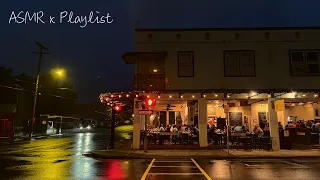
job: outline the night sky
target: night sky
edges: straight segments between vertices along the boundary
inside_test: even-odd
[[[97,97],[100,92],[132,90],[133,70],[133,65],[125,65],[121,57],[124,52],[135,51],[135,30],[137,23],[137,19],[141,21],[140,28],[203,28],[226,27],[257,27],[310,26],[320,26],[319,0],[222,0],[218,1],[213,0],[109,0],[34,0],[0,0],[0,66],[12,67],[16,75],[22,71],[35,77],[38,57],[31,53],[38,50],[34,40],[40,41],[47,45],[51,54],[44,57],[42,71],[48,71],[52,68],[61,67],[68,69],[68,76],[75,86],[79,93],[78,103],[92,103],[99,102]],[[59,24],[59,16],[62,11],[73,11],[74,15],[89,16],[90,11],[100,11],[100,16],[109,13],[113,20],[112,24],[89,24],[84,28],[79,28],[80,24],[73,24],[67,23],[67,18],[63,19],[63,24]],[[45,13],[43,17],[47,24],[31,22],[24,24],[15,24],[13,19],[9,25],[9,19],[13,10],[17,14],[21,11],[37,12],[41,10]],[[49,16],[55,16],[56,24],[49,24]],[[98,76],[102,77],[99,81]]]

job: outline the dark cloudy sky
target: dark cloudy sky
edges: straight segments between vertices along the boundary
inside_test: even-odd
[[[226,27],[260,27],[283,26],[320,26],[320,11],[318,11],[320,1],[316,0],[197,0],[190,0],[81,0],[1,0],[0,5],[0,66],[12,67],[16,73],[25,72],[31,75],[36,75],[37,57],[31,53],[37,50],[35,39],[44,43],[49,47],[51,55],[44,56],[43,71],[47,71],[51,68],[58,67],[64,67],[68,69],[68,76],[79,92],[79,103],[85,103],[98,102],[97,95],[102,91],[132,90],[133,66],[125,65],[120,56],[125,52],[135,50],[134,30],[138,20],[142,21],[140,27],[145,28],[203,28]],[[110,24],[89,24],[84,29],[75,24],[62,23],[50,24],[37,24],[33,23],[19,24],[8,23],[12,11],[18,12],[22,11],[37,12],[42,10],[44,14],[44,19],[48,21],[50,15],[55,16],[57,22],[61,11],[73,11],[74,15],[89,16],[89,11],[98,11],[102,14],[110,13],[114,21]],[[97,80],[97,76],[102,76],[101,80]]]

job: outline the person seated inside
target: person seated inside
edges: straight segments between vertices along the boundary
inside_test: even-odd
[[[278,125],[279,130],[283,130],[284,127],[283,126],[279,120]]]
[[[215,125],[212,125],[209,130],[210,133],[216,133],[216,129]]]
[[[244,124],[242,127],[242,132],[245,133],[249,132],[249,130]]]
[[[258,124],[256,124],[253,131],[255,135],[259,136],[257,137],[262,137],[264,134],[263,130],[262,130]]]
[[[306,128],[306,126],[304,122],[302,121],[301,120],[300,127],[301,128]]]
[[[235,124],[237,125],[234,127],[234,132],[239,133],[243,132],[242,131],[242,126],[239,126],[239,124]]]
[[[170,125],[167,125],[165,129],[165,132],[170,132],[170,127],[171,129]]]
[[[161,124],[159,130],[159,132],[164,132],[165,130],[163,126],[163,124]]]

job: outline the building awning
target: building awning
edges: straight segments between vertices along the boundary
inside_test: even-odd
[[[150,55],[154,54],[156,55],[161,54],[165,55],[168,53],[166,52],[127,52],[123,54],[122,57],[126,64],[135,64],[137,62],[139,54],[140,55]]]

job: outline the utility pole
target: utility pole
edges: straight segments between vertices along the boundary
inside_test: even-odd
[[[36,42],[36,46],[37,44],[40,48],[40,52],[33,52],[34,54],[38,54],[39,56],[37,72],[36,83],[34,99],[33,105],[32,118],[31,124],[31,128],[29,136],[31,138],[33,135],[33,131],[35,119],[35,115],[37,99],[39,87],[39,82],[41,69],[42,57],[45,54],[51,54],[47,52],[43,52],[48,50],[48,48],[44,46],[44,45],[39,42]]]

